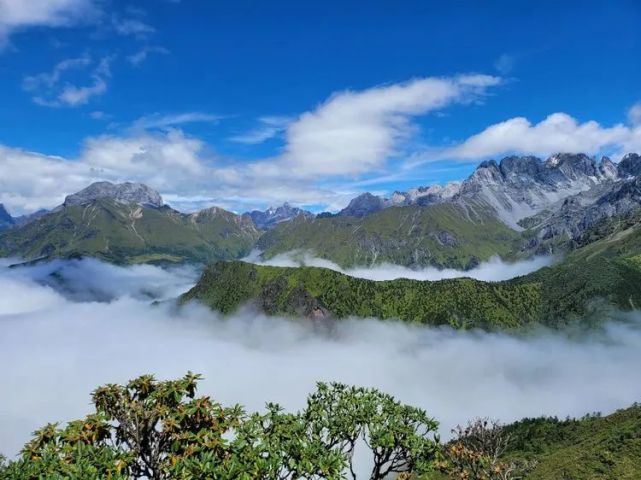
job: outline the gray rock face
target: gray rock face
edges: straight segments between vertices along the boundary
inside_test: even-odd
[[[518,157],[514,156],[506,157],[498,163],[493,160],[481,163],[472,175],[463,184],[457,199],[481,201],[492,206],[501,220],[508,225],[519,230],[519,221],[537,214],[547,209],[558,209],[566,198],[588,191],[602,184],[612,184],[618,176],[617,167],[609,159],[603,158],[600,163],[584,154],[557,154],[544,161],[536,157],[530,156]]]
[[[287,202],[281,206],[276,208],[271,207],[265,211],[254,210],[243,215],[249,216],[257,227],[261,229],[268,229],[273,227],[280,223],[289,221],[301,215],[311,219],[315,215],[305,210],[295,207],[290,206]]]
[[[372,213],[379,211],[388,206],[388,202],[384,199],[378,196],[376,196],[368,192],[366,192],[351,200],[347,207],[339,212],[337,216],[344,216],[363,217]]]
[[[641,174],[641,155],[634,153],[629,153],[622,158],[617,167],[619,176],[622,178],[637,176]]]
[[[605,156],[599,161],[584,154],[559,153],[543,160],[534,156],[508,156],[499,161],[491,160],[483,161],[463,183],[454,182],[444,186],[436,185],[412,189],[406,192],[396,192],[388,199],[365,193],[352,200],[348,206],[337,215],[361,217],[393,206],[416,205],[428,205],[436,203],[451,202],[471,206],[482,204],[491,206],[503,222],[516,230],[543,225],[548,221],[544,235],[554,236],[558,234],[575,235],[603,217],[630,208],[636,201],[633,196],[626,199],[618,199],[616,207],[608,208],[604,204],[598,209],[586,214],[581,222],[574,218],[609,192],[617,191],[621,183],[641,175],[641,156],[634,153],[626,154],[617,165]],[[569,220],[565,223],[556,217],[552,218],[556,212],[567,215]]]
[[[606,219],[614,217],[624,217],[641,208],[641,177],[636,177],[617,182],[609,188],[599,188],[567,198],[558,210],[552,213],[541,222],[538,231],[538,241],[567,238],[573,240],[582,236],[585,232]]]
[[[79,205],[87,203],[97,199],[102,199],[107,198],[122,202],[135,203],[146,206],[159,207],[163,205],[162,199],[158,192],[143,184],[127,182],[119,184],[114,184],[110,182],[96,182],[77,193],[67,196],[63,204],[64,206]]]
[[[406,192],[402,192],[396,191],[387,202],[389,206],[422,205],[423,206],[436,203],[440,203],[451,199],[460,191],[461,182],[451,182],[444,186],[438,185],[424,186],[410,189]]]
[[[12,216],[8,213],[3,204],[0,204],[0,230],[2,230],[13,227],[15,225],[15,221]]]

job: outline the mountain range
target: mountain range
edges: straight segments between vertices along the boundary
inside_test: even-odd
[[[256,226],[261,229],[267,229],[272,228],[281,223],[290,221],[300,216],[304,218],[313,218],[314,214],[308,211],[295,207],[293,207],[286,202],[281,207],[271,207],[264,211],[255,210],[244,214],[244,215],[249,216]]]
[[[92,255],[118,262],[161,261],[207,261],[238,258],[257,247],[265,258],[296,250],[307,251],[345,267],[386,262],[413,267],[430,266],[469,269],[494,256],[509,260],[529,257],[535,254],[570,251],[586,232],[608,218],[624,218],[641,208],[641,157],[634,153],[627,154],[617,164],[604,157],[597,161],[585,154],[556,154],[544,160],[531,156],[508,156],[498,162],[491,160],[481,163],[467,179],[442,186],[436,185],[395,192],[388,199],[367,192],[353,199],[347,207],[337,213],[316,215],[288,204],[262,211],[253,211],[240,215],[215,207],[191,214],[181,213],[164,204],[158,193],[143,184],[99,182],[66,197],[64,203],[51,211],[15,219],[0,208],[0,253],[29,259],[73,255]]]
[[[198,284],[183,296],[181,302],[196,300],[224,313],[231,313],[243,305],[250,304],[267,314],[322,319],[350,317],[371,317],[458,328],[479,328],[487,330],[518,330],[539,325],[557,328],[576,322],[590,324],[603,322],[618,310],[639,309],[641,303],[641,211],[623,221],[619,219],[605,221],[581,239],[583,244],[568,253],[562,261],[521,277],[499,282],[487,282],[464,277],[433,282],[404,279],[376,281],[353,277],[331,270],[315,267],[280,267],[257,265],[240,262],[219,262],[206,268]]]
[[[67,197],[60,207],[17,220],[0,207],[0,255],[21,257],[28,260],[61,257],[92,256],[116,263],[211,263],[198,284],[182,300],[196,299],[226,313],[250,302],[267,313],[319,318],[352,316],[397,318],[405,321],[449,325],[457,328],[516,329],[532,324],[563,325],[576,319],[606,318],[607,308],[634,309],[641,305],[641,176],[641,156],[629,153],[616,164],[604,157],[598,161],[583,154],[558,154],[544,160],[529,156],[482,162],[466,180],[441,187],[422,187],[383,198],[370,194],[359,195],[337,214],[315,215],[289,205],[239,215],[214,206],[188,215],[166,206],[158,193],[143,184],[99,182]],[[386,262],[413,267],[430,266],[469,269],[495,256],[509,261],[554,252],[564,257],[559,263],[509,281],[490,283],[465,278],[435,282],[404,280],[377,282],[351,277],[321,268],[278,268],[235,262],[257,247],[266,258],[285,252],[307,251],[345,267]]]
[[[18,256],[29,260],[58,257],[91,256],[117,263],[151,263],[209,262],[215,260],[239,258],[247,254],[253,247],[260,234],[251,219],[214,207],[190,214],[181,213],[163,204],[161,196],[145,185],[134,183],[112,184],[108,182],[99,182],[67,197],[61,206],[22,225],[6,231],[0,238],[0,254],[7,256]]]

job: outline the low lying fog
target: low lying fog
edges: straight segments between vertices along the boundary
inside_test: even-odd
[[[246,311],[225,319],[195,304],[177,312],[169,303],[151,306],[150,298],[170,298],[192,285],[198,273],[188,269],[166,270],[149,266],[119,268],[88,259],[14,269],[0,268],[0,452],[13,456],[30,436],[30,432],[46,423],[77,418],[90,411],[90,393],[96,386],[109,382],[121,382],[150,371],[162,379],[175,378],[191,370],[205,375],[200,391],[226,404],[239,402],[251,409],[261,409],[265,401],[276,401],[293,410],[301,407],[316,381],[339,381],[382,389],[411,404],[421,406],[440,421],[445,436],[454,425],[475,416],[493,416],[508,421],[525,416],[554,415],[580,415],[594,411],[611,412],[641,399],[641,386],[637,366],[641,364],[641,320],[631,316],[618,323],[611,323],[597,333],[568,336],[546,331],[524,339],[505,335],[424,328],[374,320],[350,320],[340,322],[323,334],[307,324],[262,316]]]
[[[486,281],[500,281],[528,274],[541,268],[552,264],[556,259],[552,256],[541,256],[526,260],[510,263],[495,257],[473,269],[465,271],[453,269],[440,269],[432,267],[427,267],[420,269],[412,269],[407,267],[385,263],[369,267],[360,267],[344,269],[330,260],[319,258],[308,252],[293,252],[280,254],[268,260],[260,259],[260,251],[254,251],[243,260],[252,263],[264,265],[288,267],[307,266],[323,267],[355,277],[381,281],[402,278],[433,281],[452,278],[468,277]]]

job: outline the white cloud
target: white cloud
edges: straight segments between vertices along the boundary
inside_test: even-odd
[[[23,80],[23,89],[30,92],[36,92],[42,89],[50,90],[57,86],[61,79],[61,76],[67,71],[75,69],[81,69],[88,66],[91,62],[91,58],[87,55],[76,58],[65,59],[56,64],[51,72],[46,72],[31,76],[25,76]]]
[[[148,57],[151,53],[165,54],[169,54],[169,50],[163,47],[159,46],[146,46],[141,49],[135,53],[127,56],[127,61],[131,63],[132,65],[137,66],[141,65]]]
[[[188,137],[178,130],[172,130],[157,134],[145,134],[121,137],[105,135],[87,139],[79,157],[75,159],[66,159],[0,146],[0,203],[4,203],[14,215],[34,211],[40,208],[51,208],[61,204],[66,195],[82,189],[92,182],[101,180],[120,181],[142,181],[162,191],[172,192],[177,191],[186,192],[196,188],[207,179],[210,170],[199,156],[205,145],[199,140]]]
[[[302,176],[359,174],[381,168],[389,157],[394,154],[402,141],[408,139],[415,130],[410,118],[441,109],[453,103],[463,103],[472,101],[485,93],[487,89],[500,83],[500,78],[483,75],[467,75],[449,78],[422,78],[407,82],[374,88],[358,92],[348,91],[335,94],[313,111],[304,114],[290,124],[286,132],[286,148],[281,160],[283,170]]]
[[[107,178],[120,179],[128,179],[148,182],[156,188],[175,188],[183,182],[189,182],[206,172],[206,166],[199,156],[204,147],[203,141],[184,135],[180,130],[170,130],[163,134],[156,135],[150,134],[122,137],[105,135],[88,139],[85,143],[79,162],[90,167]]]
[[[99,13],[95,0],[0,0],[0,49],[4,46],[12,33],[32,27],[66,27],[94,20]]]
[[[101,383],[124,382],[143,373],[155,373],[160,379],[177,378],[189,369],[205,375],[199,393],[211,396],[226,405],[242,403],[250,410],[262,410],[266,401],[277,401],[290,410],[301,408],[317,381],[336,381],[377,388],[392,394],[404,402],[423,408],[441,423],[441,431],[446,439],[450,428],[474,416],[493,416],[508,422],[526,416],[579,416],[596,410],[606,413],[629,405],[641,397],[641,385],[635,365],[641,364],[641,331],[638,316],[625,323],[611,323],[592,335],[543,331],[524,336],[457,331],[373,320],[347,320],[324,325],[266,317],[246,310],[225,318],[196,305],[178,311],[167,304],[152,306],[144,293],[164,298],[187,288],[194,281],[189,272],[166,272],[154,266],[123,268],[88,261],[70,262],[57,271],[67,288],[64,294],[38,282],[53,280],[50,266],[0,270],[0,405],[0,452],[13,456],[35,429],[49,422],[72,420],[88,413],[90,392]],[[98,292],[103,303],[87,301],[92,292]]]
[[[427,159],[439,159],[446,158],[468,160],[473,160],[515,152],[542,155],[547,155],[559,152],[580,152],[595,154],[607,149],[613,149],[619,152],[641,148],[641,129],[628,127],[622,124],[617,124],[611,127],[605,127],[594,121],[580,122],[566,113],[553,113],[539,123],[534,124],[524,117],[517,117],[490,126],[481,132],[450,148],[426,153]]]
[[[359,267],[344,269],[332,261],[314,256],[312,252],[292,252],[280,254],[267,260],[261,260],[259,251],[253,251],[242,261],[263,265],[287,267],[312,266],[330,269],[353,277],[379,281],[390,280],[401,278],[428,281],[466,277],[486,281],[500,281],[522,276],[554,263],[555,258],[551,256],[540,256],[525,260],[514,262],[506,262],[497,257],[492,258],[470,270],[443,269],[428,267],[417,269],[386,263],[379,264],[369,267]]]
[[[501,82],[498,78],[480,75],[446,78],[427,78],[356,92],[344,92],[334,95],[314,110],[287,124],[284,153],[272,158],[248,161],[234,161],[216,156],[208,151],[202,141],[185,135],[174,127],[191,122],[215,122],[219,117],[197,112],[147,116],[138,120],[122,135],[99,136],[87,139],[83,153],[69,164],[86,169],[71,178],[62,171],[58,178],[52,178],[51,186],[57,189],[45,188],[41,191],[51,194],[47,202],[45,193],[37,193],[23,184],[14,185],[9,169],[3,179],[6,204],[18,210],[51,206],[54,200],[76,190],[81,177],[86,183],[97,178],[107,180],[134,180],[147,183],[169,199],[175,199],[177,208],[188,208],[210,204],[252,208],[289,201],[302,206],[323,204],[331,208],[343,206],[353,194],[353,190],[341,188],[335,180],[346,174],[355,176],[383,168],[388,160],[416,130],[411,121],[415,117],[453,104],[475,101],[491,87]],[[64,97],[66,102],[77,104],[98,92],[91,89],[87,90],[71,89]],[[31,171],[34,176],[49,162],[56,166],[65,161],[41,155],[30,154],[39,160]],[[287,120],[281,117],[264,117],[261,122],[271,128],[283,128]],[[0,153],[0,176],[3,172],[2,154],[24,156],[24,152],[4,148]],[[55,96],[52,102],[61,103]]]
[[[246,133],[234,136],[230,138],[231,141],[239,143],[252,144],[260,144],[267,140],[275,137],[284,132],[287,126],[292,120],[290,117],[278,116],[265,116],[258,119],[260,126]]]
[[[0,146],[0,203],[4,203],[12,214],[19,214],[31,212],[41,208],[50,208],[62,203],[66,194],[83,188],[94,179],[97,172],[92,172],[91,167],[80,162],[69,161],[59,157],[43,155],[36,153]]]
[[[104,94],[107,90],[107,80],[111,77],[110,64],[112,59],[108,57],[102,58],[97,64],[90,74],[90,84],[82,86],[77,86],[68,82],[62,83],[62,78],[66,72],[76,69],[84,69],[92,63],[91,57],[85,55],[81,57],[63,60],[56,65],[51,72],[46,72],[30,76],[26,76],[23,80],[23,89],[33,95],[32,100],[38,105],[50,107],[74,107],[86,104],[94,97]]]
[[[111,76],[110,67],[110,58],[103,58],[91,74],[92,84],[78,87],[67,83],[58,97],[59,103],[72,107],[87,104],[93,97],[103,95],[107,89],[107,79]]]
[[[636,126],[641,125],[641,102],[637,102],[629,108],[628,113],[628,119],[631,124]]]

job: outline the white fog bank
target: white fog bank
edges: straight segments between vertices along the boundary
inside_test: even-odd
[[[354,277],[380,281],[400,278],[435,281],[445,279],[468,277],[486,281],[500,281],[522,276],[554,263],[558,258],[551,256],[540,256],[515,262],[506,262],[497,257],[481,263],[476,268],[468,270],[442,269],[431,267],[413,269],[408,267],[386,263],[379,264],[368,267],[357,267],[345,269],[330,260],[319,258],[308,252],[291,252],[277,255],[269,259],[265,260],[260,257],[261,251],[254,251],[242,260],[247,262],[262,265],[287,267],[312,266],[330,269]]]
[[[323,333],[305,323],[262,316],[246,311],[225,319],[196,304],[178,311],[169,304],[152,306],[146,297],[151,293],[165,297],[188,285],[192,274],[153,267],[121,268],[86,260],[59,264],[53,282],[43,266],[10,270],[0,267],[0,452],[13,456],[30,436],[30,432],[48,422],[70,420],[90,412],[90,391],[107,382],[122,382],[147,372],[164,379],[178,377],[191,370],[205,375],[200,391],[225,404],[242,403],[250,410],[261,409],[266,401],[278,401],[290,410],[300,408],[317,381],[337,381],[380,388],[406,402],[422,407],[441,422],[444,437],[453,426],[475,416],[490,416],[509,421],[526,416],[555,415],[580,415],[594,411],[609,412],[641,400],[641,383],[636,366],[641,365],[641,322],[638,317],[628,317],[626,322],[608,324],[600,333],[570,337],[547,331],[524,339],[506,335],[425,328],[375,320],[345,320]],[[89,290],[112,295],[111,301],[86,301]]]

